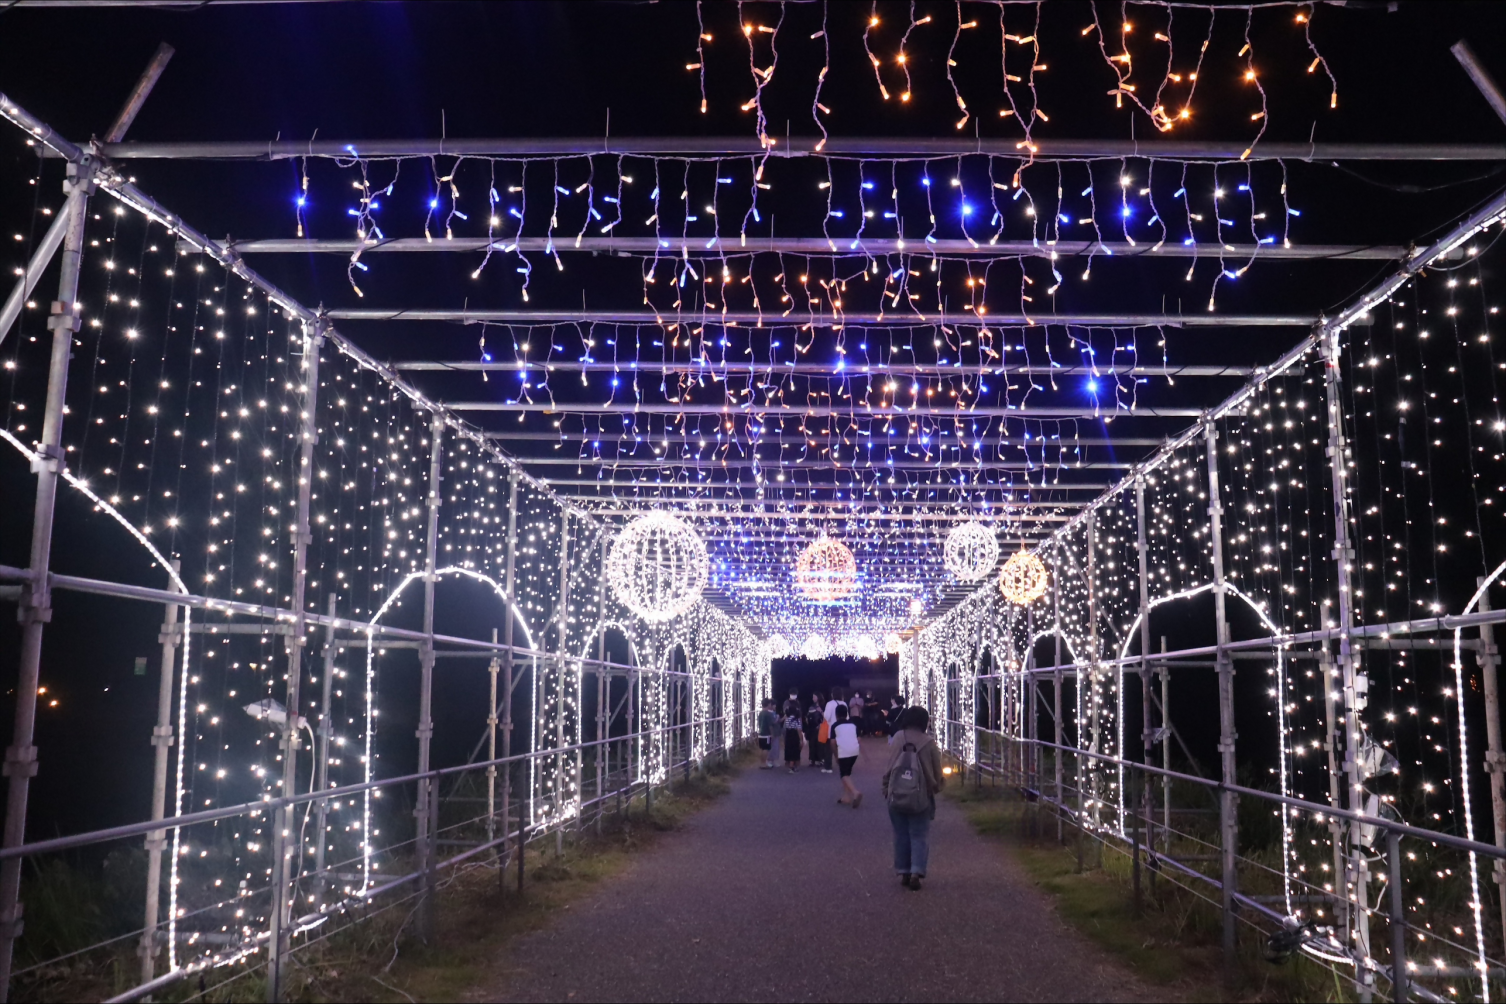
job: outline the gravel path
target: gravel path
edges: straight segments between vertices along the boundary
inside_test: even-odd
[[[904,890],[891,872],[890,824],[878,788],[887,747],[882,739],[867,739],[854,777],[867,798],[858,811],[834,804],[840,786],[835,774],[745,769],[730,792],[543,929],[514,940],[496,963],[497,981],[466,996],[475,1001],[1151,1001],[1164,998],[1058,920],[1048,900],[1001,850],[975,834],[959,809],[943,799],[932,832],[932,854],[926,887],[919,893]]]

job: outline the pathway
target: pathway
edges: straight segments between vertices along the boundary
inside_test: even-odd
[[[926,887],[918,893],[903,889],[891,872],[890,825],[878,789],[887,747],[882,739],[866,739],[855,779],[867,798],[857,811],[835,804],[839,781],[818,771],[744,770],[727,794],[542,930],[517,938],[498,962],[499,982],[468,996],[477,1001],[965,1001],[1134,1001],[1164,999],[1056,918],[1049,901],[999,848],[976,835],[958,808],[943,799],[932,832],[932,858]]]

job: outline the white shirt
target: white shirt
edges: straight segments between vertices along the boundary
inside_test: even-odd
[[[845,707],[847,702],[839,701],[832,699],[826,705],[824,711],[824,717],[829,725],[835,725],[836,721],[835,709],[839,704]]]
[[[836,757],[843,758],[859,755],[860,747],[856,725],[850,721],[843,721],[835,726],[833,733],[836,745]]]

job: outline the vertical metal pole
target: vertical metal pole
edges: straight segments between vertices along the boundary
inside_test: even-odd
[[[1388,860],[1389,896],[1393,986],[1391,999],[1396,1002],[1407,1002],[1410,998],[1406,951],[1406,918],[1401,866],[1400,836],[1396,831],[1388,829],[1386,833]]]
[[[1343,429],[1340,377],[1340,332],[1336,329],[1325,332],[1325,391],[1329,437],[1327,450],[1332,478],[1334,513],[1334,558],[1337,588],[1337,620],[1339,631],[1339,669],[1344,713],[1344,769],[1349,810],[1364,813],[1363,771],[1356,756],[1363,740],[1360,716],[1367,703],[1368,679],[1360,664],[1359,649],[1352,644],[1351,633],[1355,622],[1351,576],[1354,551],[1351,545],[1348,483],[1349,449]],[[1354,907],[1351,913],[1352,948],[1360,981],[1359,998],[1367,1004],[1373,997],[1375,974],[1365,962],[1371,957],[1368,899],[1368,865],[1357,824],[1348,825],[1349,836],[1346,872]]]
[[[568,648],[570,534],[569,511],[562,509],[560,527],[560,559],[557,628],[558,634],[557,677],[554,697],[558,707],[554,708],[555,721],[555,748],[562,751],[571,744],[567,736],[565,689],[569,675]],[[578,796],[578,788],[570,785],[566,764],[579,755],[559,752],[555,760],[558,777],[555,790],[556,856],[562,855],[563,834],[571,789]],[[579,774],[578,769],[574,776],[578,783]]]
[[[436,581],[438,517],[441,502],[442,446],[445,425],[441,413],[435,412],[431,419],[431,443],[427,498],[428,513],[425,548],[423,639],[419,650],[421,674],[417,736],[419,742],[417,774],[427,774],[431,768],[431,743],[433,731],[432,700],[434,657],[434,602]],[[431,830],[436,814],[429,803],[438,799],[438,784],[425,777],[418,781],[415,811],[417,867],[421,874],[417,929],[420,938],[428,942],[433,930],[433,872],[436,834]]]
[[[3,771],[9,782],[3,844],[7,849],[24,843],[29,780],[36,774],[36,749],[33,743],[43,628],[52,617],[49,569],[58,475],[65,456],[61,443],[68,365],[73,337],[80,325],[77,293],[88,195],[93,185],[91,157],[69,168],[65,185],[68,226],[64,236],[58,298],[52,305],[48,323],[53,335],[42,436],[32,468],[37,478],[28,581],[23,586],[17,614],[22,630],[12,746],[6,750]],[[15,941],[22,933],[22,905],[19,898],[22,859],[12,858],[0,863],[0,999],[7,997]]]
[[[1102,724],[1100,690],[1100,661],[1097,618],[1096,559],[1096,508],[1088,511],[1087,525],[1086,572],[1088,611],[1089,678],[1088,711],[1090,726],[1090,751],[1096,754],[1102,752],[1101,739]],[[1091,796],[1092,820],[1095,836],[1099,833],[1101,801],[1099,777],[1101,766],[1098,760],[1090,759],[1087,766],[1092,779]],[[1101,842],[1094,856],[1101,861]],[[1081,757],[1079,758],[1081,776]]]
[[[488,747],[487,790],[487,843],[495,841],[496,815],[497,739],[498,715],[498,677],[501,666],[500,658],[494,653],[488,665],[489,683]],[[498,630],[494,627],[492,631],[492,641],[494,645],[498,643]],[[501,861],[505,856],[498,851],[496,860]]]
[[[596,831],[600,834],[605,810],[604,789],[606,774],[606,760],[609,756],[608,735],[608,708],[610,696],[610,679],[605,662],[605,588],[608,539],[604,527],[599,542],[597,610],[596,723],[596,744],[594,748],[596,811]]]
[[[1063,750],[1064,745],[1063,694],[1064,676],[1062,668],[1062,642],[1060,616],[1060,544],[1057,540],[1053,545],[1053,566],[1051,580],[1053,615],[1054,662],[1054,687],[1053,704],[1054,740],[1053,762],[1058,844],[1064,841],[1062,809],[1064,805]]]
[[[1486,717],[1487,745],[1485,768],[1488,773],[1492,807],[1495,845],[1506,851],[1506,756],[1503,752],[1498,671],[1499,659],[1493,636],[1493,628],[1487,624],[1480,626],[1480,646],[1475,655],[1482,672]],[[1498,858],[1493,862],[1493,874],[1498,890],[1503,935],[1506,935],[1506,862]],[[1479,610],[1485,612],[1491,610],[1488,592],[1480,597]],[[1484,578],[1477,579],[1477,585],[1483,585]]]
[[[1210,539],[1213,567],[1217,649],[1216,666],[1218,681],[1220,736],[1218,747],[1221,757],[1223,784],[1228,785],[1236,783],[1235,730],[1233,699],[1233,662],[1227,650],[1230,637],[1226,614],[1226,585],[1223,555],[1222,508],[1217,455],[1217,431],[1213,422],[1206,422],[1204,426],[1208,480]],[[1237,805],[1234,793],[1226,789],[1220,791],[1220,847],[1222,867],[1223,949],[1225,982],[1233,984],[1236,964],[1236,919]]]
[[[151,809],[153,822],[165,819],[169,757],[169,751],[174,741],[172,721],[173,691],[179,630],[179,604],[169,604],[165,606],[164,620],[159,638],[162,648],[160,667],[157,722],[150,741],[154,749],[153,793]],[[141,983],[147,983],[155,977],[155,961],[159,950],[157,946],[157,928],[160,918],[160,903],[162,855],[166,845],[166,829],[150,831],[145,840],[148,867],[145,903],[145,921],[139,949],[141,960]],[[172,566],[175,574],[181,569],[180,561],[173,559]],[[178,587],[175,581],[169,588]]]
[[[331,703],[333,673],[336,652],[334,624],[327,624],[325,631],[321,685],[320,720],[319,724],[315,789],[322,792],[329,788],[328,770],[333,727]],[[322,910],[325,894],[330,885],[325,874],[327,841],[328,798],[322,798],[317,802],[315,864],[316,881],[315,888],[315,904],[317,910]],[[330,618],[335,618],[337,597],[333,591],[327,595],[327,613]]]
[[[1133,911],[1136,918],[1141,915],[1143,906],[1141,881],[1140,796],[1142,785],[1140,774],[1131,768],[1129,776],[1130,795],[1127,801],[1130,808],[1130,823],[1132,850]]]
[[[287,658],[285,686],[285,717],[282,742],[283,762],[282,795],[296,794],[297,776],[297,751],[300,744],[302,656],[306,640],[306,596],[308,548],[313,539],[310,531],[314,449],[318,430],[317,416],[320,354],[327,322],[320,316],[311,327],[306,325],[303,357],[300,448],[291,599],[294,621],[285,637]],[[293,882],[303,867],[296,838],[296,806],[285,806],[273,812],[273,907],[270,920],[268,960],[268,999],[275,1002],[282,999],[283,968],[289,946],[293,909]]]
[[[512,757],[513,704],[515,657],[515,579],[517,536],[517,515],[519,476],[516,467],[509,470],[509,488],[504,579],[504,587],[506,606],[504,622],[504,657],[505,672],[502,719],[504,756]],[[503,785],[501,814],[504,828],[511,825],[510,796],[513,785],[514,769],[510,763],[507,770],[507,783]],[[518,826],[519,837],[517,846],[518,870],[518,891],[522,891],[523,821],[520,814]],[[504,868],[500,875],[502,888],[506,886],[506,874]]]
[[[1162,726],[1168,731],[1161,740],[1162,768],[1169,773],[1162,775],[1162,852],[1169,852],[1171,835],[1170,819],[1171,807],[1171,779],[1169,774],[1171,767],[1169,697],[1169,664],[1163,659],[1159,667],[1161,694]],[[1160,650],[1163,655],[1168,651],[1168,640],[1166,636],[1160,636]]]
[[[1151,709],[1153,701],[1150,661],[1148,546],[1146,533],[1145,480],[1143,473],[1136,476],[1137,563],[1139,593],[1140,647],[1140,670],[1142,697],[1142,763],[1150,764],[1154,736]],[[1148,778],[1142,773],[1139,790],[1137,826],[1142,819],[1146,830],[1145,843],[1152,853],[1155,845],[1152,821],[1150,786],[1146,782]],[[1150,884],[1154,893],[1156,876],[1154,869],[1150,873]],[[1125,757],[1124,750],[1119,755]]]

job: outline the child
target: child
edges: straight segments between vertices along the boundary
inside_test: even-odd
[[[832,731],[832,743],[835,747],[836,761],[839,769],[843,793],[838,800],[838,804],[850,804],[855,809],[861,805],[862,795],[851,780],[852,771],[860,751],[860,744],[856,724],[850,719],[848,707],[839,705],[835,711],[837,722]]]
[[[779,718],[775,710],[775,701],[770,698],[764,700],[758,717],[757,728],[759,749],[767,752],[766,762],[762,765],[762,769],[774,769],[777,763],[778,753],[776,746],[777,739],[776,728]]]
[[[784,758],[790,773],[795,773],[798,769],[804,742],[803,723],[799,710],[798,701],[791,700],[786,703],[783,725]]]

